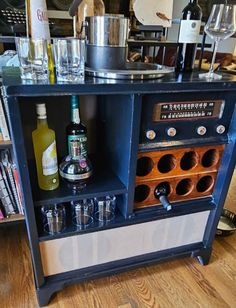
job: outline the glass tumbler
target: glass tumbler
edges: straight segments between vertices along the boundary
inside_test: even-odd
[[[95,198],[95,219],[101,222],[108,222],[115,218],[116,200],[116,196],[107,196],[103,197]]]
[[[48,61],[47,44],[47,40],[39,39],[33,40],[29,38],[21,37],[16,37],[15,40],[20,66],[21,76],[22,79],[31,80],[47,80],[49,76],[48,71]]]
[[[53,235],[61,232],[65,229],[66,223],[66,213],[65,206],[61,204],[58,204],[54,205],[42,206],[41,211],[43,216],[44,230],[48,233]]]
[[[94,205],[94,203],[92,199],[83,199],[85,200],[73,201],[71,202],[72,210],[72,222],[77,226],[81,226],[81,227],[90,225],[93,221]]]
[[[54,56],[56,71],[57,79],[58,81],[73,82],[82,81],[84,80],[85,62],[85,39],[71,38],[59,38],[57,39],[53,39],[53,44]]]

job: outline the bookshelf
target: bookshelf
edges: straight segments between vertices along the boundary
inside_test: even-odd
[[[23,209],[21,198],[21,193],[20,184],[18,180],[18,172],[14,162],[13,146],[9,130],[8,123],[7,115],[4,103],[4,95],[5,94],[1,93],[0,98],[0,132],[1,136],[0,145],[0,218],[0,224],[12,223],[24,220]]]

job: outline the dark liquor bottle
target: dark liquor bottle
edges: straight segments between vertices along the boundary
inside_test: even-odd
[[[158,185],[155,190],[154,193],[155,197],[160,201],[164,208],[168,211],[170,211],[172,208],[171,203],[170,205],[169,201],[167,197],[168,193],[168,188],[164,183],[159,185]]]
[[[66,157],[61,163],[59,167],[59,172],[62,178],[69,182],[72,189],[79,190],[84,188],[92,174],[92,166],[90,161],[87,155],[82,155],[80,146],[79,141],[71,141],[70,144],[70,148],[71,146],[70,152],[71,154]]]
[[[179,37],[178,41],[179,45],[177,53],[176,66],[176,72],[191,72],[194,67],[194,63],[196,55],[198,39],[199,39],[200,25],[201,27],[202,10],[198,4],[198,0],[190,0],[187,6],[183,9],[182,14],[182,19],[180,24]]]
[[[82,124],[80,119],[79,102],[77,96],[71,96],[71,121],[69,125],[67,126],[66,131],[68,147],[68,154],[71,154],[71,144],[70,146],[71,141],[78,141],[81,153],[81,155],[87,156],[87,131],[86,127]]]

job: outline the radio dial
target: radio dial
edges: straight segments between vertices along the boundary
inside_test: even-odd
[[[204,126],[199,126],[197,129],[197,134],[201,136],[205,135],[207,131],[206,127]]]
[[[216,132],[219,134],[223,134],[224,133],[226,129],[224,125],[218,125],[216,129]]]
[[[146,135],[147,139],[152,140],[154,140],[156,137],[156,132],[153,130],[148,130],[146,133]]]
[[[169,137],[173,137],[176,136],[177,132],[177,130],[173,127],[172,127],[167,130],[167,134]]]

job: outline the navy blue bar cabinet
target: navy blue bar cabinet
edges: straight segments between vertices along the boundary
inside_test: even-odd
[[[142,265],[182,256],[196,257],[204,266],[209,262],[216,229],[228,190],[235,165],[236,155],[236,111],[235,107],[236,93],[236,77],[225,75],[221,81],[206,82],[198,79],[197,75],[181,76],[169,75],[157,80],[141,81],[121,81],[87,78],[85,82],[80,84],[23,84],[15,70],[4,75],[2,91],[9,119],[15,157],[19,170],[25,207],[26,221],[34,271],[35,283],[39,305],[43,306],[48,303],[52,294],[69,284],[116,273]],[[39,101],[47,103],[49,125],[56,130],[58,157],[66,156],[65,128],[69,120],[69,99],[71,95],[87,96],[94,95],[97,100],[96,131],[96,145],[92,160],[95,167],[94,176],[89,185],[78,194],[73,193],[62,180],[58,189],[51,192],[40,191],[37,186],[35,167],[32,151],[31,133],[36,124],[35,103]],[[72,200],[97,197],[115,194],[117,198],[117,211],[115,219],[110,223],[102,225],[97,222],[85,229],[79,229],[71,223],[69,205]],[[68,205],[67,226],[63,232],[57,235],[46,234],[43,229],[40,212],[40,206],[60,203]],[[168,212],[154,196],[154,188],[163,182],[168,184],[168,194],[172,209]],[[150,171],[154,174],[151,178],[146,176]]]

